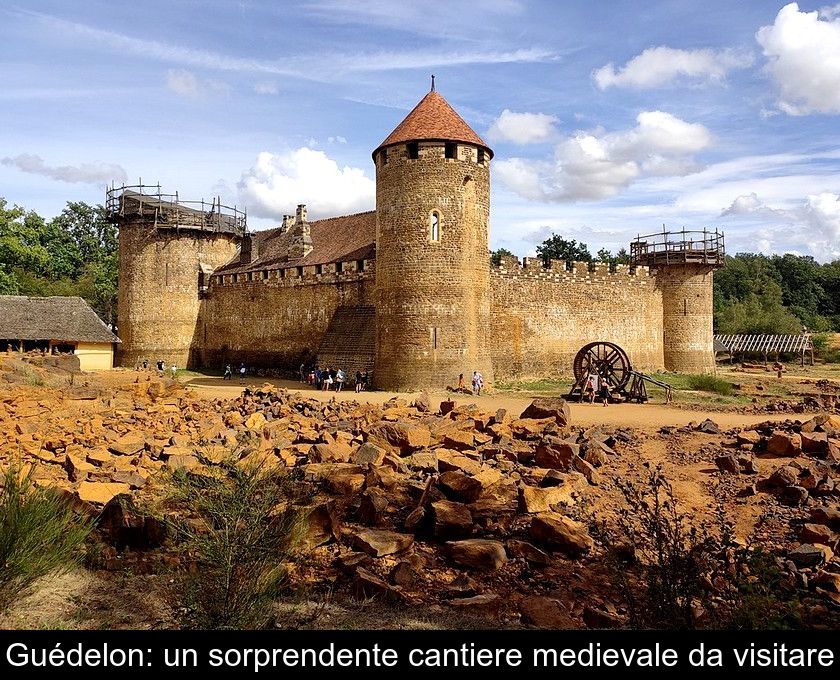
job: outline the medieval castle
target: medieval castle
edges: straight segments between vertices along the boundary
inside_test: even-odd
[[[227,363],[296,370],[302,362],[371,370],[376,387],[398,390],[447,386],[479,369],[487,380],[569,375],[572,358],[581,346],[596,339],[618,343],[640,369],[707,372],[714,368],[712,321],[712,275],[724,256],[720,235],[660,234],[631,243],[632,265],[615,265],[509,258],[491,266],[489,244],[491,149],[433,89],[373,152],[376,175],[376,211],[309,222],[304,204],[278,228],[248,233],[244,214],[216,203],[198,205],[144,186],[112,188],[108,193],[108,212],[119,225],[119,299],[120,365],[133,367],[139,359],[163,359],[182,367],[220,367]]]

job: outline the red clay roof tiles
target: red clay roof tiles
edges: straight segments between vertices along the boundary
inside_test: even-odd
[[[492,151],[437,91],[431,91],[424,97],[373,153],[375,155],[381,148],[395,144],[419,140],[442,140],[468,143],[483,147],[492,155]]]

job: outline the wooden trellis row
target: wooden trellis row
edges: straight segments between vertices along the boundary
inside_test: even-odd
[[[780,335],[763,334],[753,335],[727,335],[719,334],[714,336],[714,346],[715,352],[724,351],[730,355],[731,362],[736,354],[758,353],[762,355],[766,364],[770,355],[774,355],[777,361],[781,353],[795,353],[800,355],[801,365],[804,365],[806,353],[810,352],[810,363],[814,366],[814,348],[811,334]]]

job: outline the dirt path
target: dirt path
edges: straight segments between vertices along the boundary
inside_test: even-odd
[[[612,405],[606,408],[600,405],[570,403],[573,424],[586,427],[597,424],[606,424],[644,429],[657,428],[668,425],[680,426],[710,418],[726,429],[746,426],[769,420],[783,420],[792,416],[788,414],[777,415],[732,413],[679,409],[657,403]],[[208,398],[235,398],[245,386],[258,387],[266,382],[325,401],[333,399],[344,400],[357,400],[361,402],[381,404],[396,396],[410,400],[412,394],[379,391],[356,394],[352,389],[340,393],[319,391],[295,381],[272,379],[248,380],[241,384],[216,378],[203,377],[188,380],[186,384],[198,394]],[[534,397],[513,395],[505,393],[475,397],[467,395],[454,395],[444,392],[431,394],[433,408],[442,400],[450,398],[463,403],[475,403],[487,411],[504,408],[516,414],[524,410]]]

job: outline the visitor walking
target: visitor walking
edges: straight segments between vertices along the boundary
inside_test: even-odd
[[[357,370],[355,377],[355,392],[360,393],[362,389],[362,372]]]
[[[239,370],[239,383],[242,384],[245,382],[246,372],[246,368],[244,363],[241,363]]]
[[[458,391],[464,391],[465,389],[464,374],[460,372],[458,379],[458,388],[457,386]]]
[[[600,396],[603,402],[603,406],[605,407],[608,405],[610,398],[610,386],[608,380],[602,378],[600,381],[599,397]]]
[[[582,399],[585,395],[589,400],[590,404],[594,404],[594,400],[598,392],[599,386],[599,376],[595,371],[590,371],[586,378],[584,389],[582,393]]]
[[[226,364],[224,371],[223,378],[223,380],[232,380],[232,370],[230,364]]]
[[[331,388],[334,381],[332,375],[333,372],[332,369],[328,369],[324,374],[322,378],[323,382],[323,391],[329,391]]]
[[[341,393],[345,380],[345,372],[339,368],[336,373],[336,391]]]
[[[170,367],[171,376],[173,380],[176,379],[177,372],[177,368],[176,364],[173,363]]]
[[[473,392],[476,396],[480,396],[481,390],[483,386],[483,377],[481,373],[477,371],[474,371],[472,381]]]
[[[368,389],[370,382],[370,377],[368,371],[364,371],[362,374],[362,391],[366,391]]]

